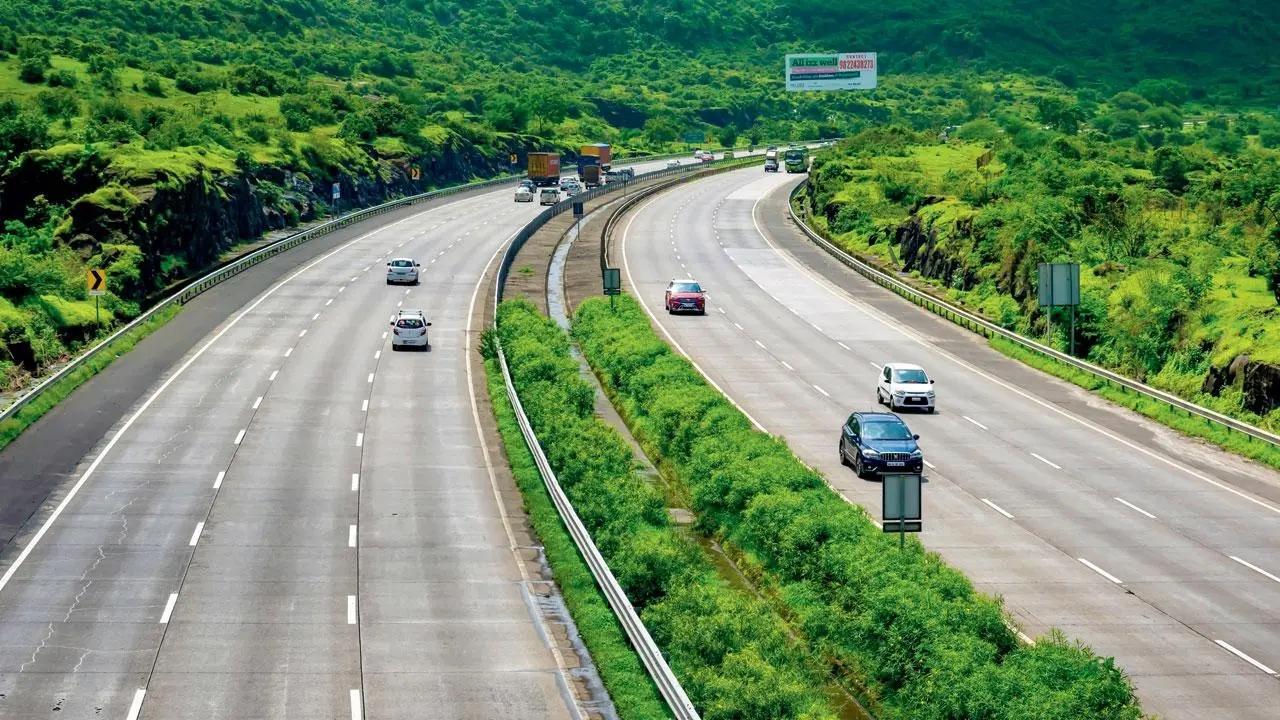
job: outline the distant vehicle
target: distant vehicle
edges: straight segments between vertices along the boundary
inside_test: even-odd
[[[586,188],[590,189],[598,186],[602,184],[602,168],[598,165],[588,165],[583,168],[581,175],[582,181]]]
[[[419,283],[419,263],[409,258],[394,258],[387,263],[387,269],[386,284],[406,283],[415,285]]]
[[[583,186],[575,182],[567,186],[565,193],[568,197],[574,197],[582,193],[584,190]]]
[[[570,183],[576,182],[574,178],[567,176],[561,178],[559,184],[559,188],[561,191],[565,191]]]
[[[417,309],[402,309],[392,318],[390,323],[393,328],[391,339],[391,344],[393,351],[403,347],[429,348],[428,329],[433,324],[427,320],[424,311]]]
[[[778,172],[779,168],[777,160],[775,156],[774,158],[768,158],[765,160],[764,167],[765,172]]]
[[[726,150],[723,154],[723,159],[727,160],[736,158],[735,152],[731,150]]]
[[[877,384],[877,401],[883,404],[887,404],[891,410],[918,408],[930,413],[935,412],[935,392],[933,388],[934,381],[930,379],[923,369],[916,365],[901,363],[889,363],[884,365]]]
[[[554,205],[558,203],[560,199],[560,193],[558,189],[553,187],[548,187],[541,190],[539,194],[539,204],[543,206]]]
[[[690,279],[673,279],[666,288],[664,302],[667,312],[671,314],[678,312],[693,312],[697,314],[705,315],[705,292],[697,281]]]
[[[670,159],[666,164],[666,168],[669,169],[676,168],[681,166],[681,162],[677,159]]]
[[[533,202],[535,194],[531,188],[525,186],[517,187],[514,198],[515,202]]]
[[[778,152],[776,146],[771,145],[767,148],[765,152],[765,156],[766,160],[770,159],[777,160],[778,158]]]
[[[703,150],[700,149],[696,149],[693,154],[694,159],[701,160],[705,154]]]
[[[527,178],[520,180],[519,187],[527,188],[533,192],[536,192],[537,185],[531,180]]]
[[[624,168],[611,170],[606,173],[605,178],[607,182],[629,182],[634,179],[635,174],[633,168]]]
[[[713,153],[707,152],[702,155],[700,161],[703,163],[709,163],[714,161],[715,157]]]
[[[784,154],[784,163],[787,174],[808,172],[808,159],[807,150],[803,148],[794,146],[788,148]]]
[[[546,187],[558,184],[560,177],[560,157],[558,153],[544,152],[530,152],[528,156],[527,173],[528,179],[540,187]]]
[[[839,447],[841,464],[852,467],[859,477],[870,477],[879,474],[899,472],[917,474],[923,471],[923,454],[917,443],[919,436],[912,434],[907,426],[898,416],[891,413],[871,412],[854,412],[842,426]]]
[[[612,153],[611,145],[604,143],[596,143],[581,146],[579,156],[579,175],[582,175],[582,168],[586,164],[597,164],[603,172],[611,169]]]

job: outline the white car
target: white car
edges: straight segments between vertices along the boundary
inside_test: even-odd
[[[420,264],[409,258],[395,258],[387,263],[387,269],[386,284],[406,283],[415,285],[419,283]]]
[[[681,166],[681,162],[677,159],[670,159],[666,164],[666,168],[670,169],[677,168]]]
[[[535,197],[534,193],[530,188],[522,186],[516,190],[514,198],[515,202],[533,202]]]
[[[433,324],[426,319],[425,313],[421,310],[415,309],[402,309],[392,318],[390,323],[393,328],[391,338],[391,344],[393,351],[403,347],[415,347],[428,348],[429,344],[427,328]]]
[[[891,410],[918,408],[930,413],[935,411],[935,401],[934,380],[930,378],[920,366],[902,363],[888,363],[883,366],[878,379],[877,392],[878,402],[887,404]]]
[[[694,159],[701,160],[705,154],[703,150],[697,148],[693,154]]]
[[[557,188],[551,187],[541,188],[539,195],[539,204],[543,206],[556,205],[560,200],[560,192]]]

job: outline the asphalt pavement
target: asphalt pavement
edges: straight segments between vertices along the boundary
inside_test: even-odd
[[[786,217],[786,193],[798,178],[751,168],[690,184],[652,199],[624,221],[615,242],[627,282],[671,340],[764,429],[785,438],[802,459],[823,471],[835,489],[880,516],[880,486],[841,466],[836,452],[840,426],[852,410],[882,410],[875,400],[876,377],[883,362],[920,363],[937,381],[939,412],[903,416],[921,441],[927,459],[923,542],[968,575],[982,591],[1001,596],[1017,625],[1030,637],[1057,627],[1117,660],[1131,675],[1147,710],[1168,718],[1272,718],[1280,701],[1280,480],[1279,474],[1164,429],[997,354],[975,336],[928,313],[817,254]],[[697,278],[709,290],[707,316],[668,316],[662,309],[662,291],[669,279],[686,276]]]

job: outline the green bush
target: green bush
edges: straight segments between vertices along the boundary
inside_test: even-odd
[[[1065,717],[1135,720],[1142,714],[1127,678],[1112,662],[1054,636],[1042,645],[1019,647],[998,601],[975,592],[969,580],[912,539],[903,552],[870,521],[864,509],[847,504],[825,484],[821,476],[794,457],[784,443],[753,429],[744,416],[655,334],[645,313],[632,298],[618,297],[616,311],[598,298],[582,303],[572,330],[600,379],[614,394],[638,439],[672,467],[690,493],[704,531],[716,534],[757,562],[812,643],[825,649],[866,684],[883,705],[875,714],[884,718],[1002,718]]]
[[[639,477],[632,452],[622,436],[594,415],[593,388],[580,377],[577,363],[570,356],[567,335],[525,300],[503,302],[498,311],[498,333],[521,401],[566,494],[704,718],[720,720],[834,719],[821,690],[824,678],[812,668],[805,653],[763,601],[727,586],[694,540],[671,525],[659,490]],[[680,403],[671,403],[670,412],[680,413]]]

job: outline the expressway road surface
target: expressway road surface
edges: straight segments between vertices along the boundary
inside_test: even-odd
[[[921,441],[927,459],[923,542],[965,573],[985,592],[1003,596],[1018,625],[1032,637],[1056,627],[1117,659],[1133,678],[1147,710],[1166,718],[1275,718],[1280,696],[1280,475],[1190,441],[1008,360],[968,333],[914,306],[822,256],[786,218],[786,194],[798,179],[753,168],[699,181],[653,198],[624,221],[613,243],[623,260],[624,278],[668,337],[761,426],[786,440],[802,459],[821,470],[840,493],[879,516],[880,486],[841,466],[836,452],[840,426],[852,410],[876,411],[875,386],[881,363],[897,361],[922,364],[937,382],[939,413],[903,416]],[[671,278],[692,276],[709,289],[707,316],[670,316],[663,311],[662,290]]]
[[[485,454],[469,388],[470,352],[479,329],[469,326],[483,276],[509,238],[542,208],[513,202],[510,187],[414,212],[324,252],[247,301],[159,378],[55,494],[56,510],[34,516],[5,553],[0,580],[0,718],[7,720],[106,718],[110,720],[390,718],[570,718],[578,716],[560,663],[540,623]],[[398,307],[424,309],[433,323],[429,352],[391,352],[388,321]],[[421,262],[424,282],[415,288],[385,285],[385,261],[401,255]]]

